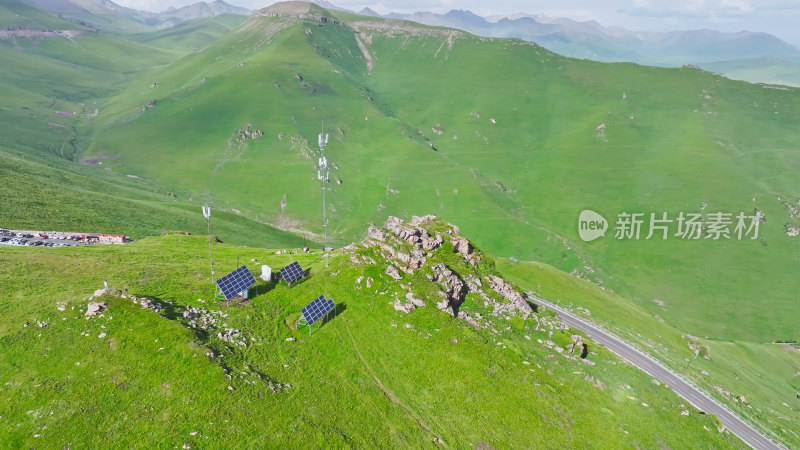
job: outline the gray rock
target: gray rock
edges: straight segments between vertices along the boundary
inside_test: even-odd
[[[423,300],[414,298],[412,293],[408,292],[405,297],[410,303],[417,307],[422,307],[426,305],[426,304]]]
[[[454,247],[454,251],[459,253],[467,260],[472,260],[474,256],[473,253],[473,249],[468,239],[464,237],[458,236],[451,238],[451,242]]]
[[[518,292],[509,284],[505,282],[502,278],[495,276],[488,278],[491,288],[509,301],[509,312],[518,311],[520,315],[523,319],[527,319],[533,312],[531,307],[525,300],[522,295]],[[497,308],[496,304],[495,313],[498,313]]]
[[[572,335],[571,338],[573,343],[568,346],[568,354],[576,354],[581,357],[585,351],[585,346],[580,335]]]
[[[458,314],[458,318],[462,319],[471,324],[474,328],[475,330],[480,329],[480,326],[476,319],[472,317],[468,314],[466,312],[460,311]]]
[[[435,238],[431,237],[426,232],[421,238],[421,247],[426,250],[431,251],[436,250],[443,242],[443,238],[438,233]]]
[[[94,316],[100,314],[108,308],[105,302],[92,302],[88,304],[87,309],[85,315],[90,316]]]
[[[143,298],[140,301],[140,305],[142,309],[155,309],[155,307],[151,299]]]
[[[409,238],[415,237],[419,238],[421,233],[419,229],[405,225],[403,220],[393,216],[390,216],[385,223],[384,227],[397,236],[401,239],[409,241]]]
[[[441,285],[445,289],[441,293],[444,303],[438,303],[437,306],[440,309],[446,309],[448,306],[456,308],[462,304],[465,298],[466,294],[466,287],[463,281],[459,278],[457,274],[451,270],[444,264],[440,263],[433,267],[433,280]],[[440,306],[444,304],[444,308]]]
[[[382,230],[378,228],[373,225],[371,225],[368,230],[368,237],[375,239],[379,241],[385,241],[386,237],[386,235]]]
[[[386,268],[385,273],[392,277],[395,280],[399,280],[402,278],[397,268],[392,265],[390,265]]]
[[[421,217],[417,216],[413,216],[409,224],[415,227],[418,227],[424,224],[432,221],[436,219],[437,217],[435,214],[433,215],[426,215]]]
[[[408,313],[416,307],[414,305],[410,303],[404,303],[399,300],[396,300],[393,305],[394,309],[398,311],[402,311],[403,312]]]

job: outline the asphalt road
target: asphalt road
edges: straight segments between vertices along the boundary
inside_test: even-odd
[[[562,308],[537,299],[536,303],[555,311],[563,321],[572,327],[583,332],[595,341],[668,386],[699,410],[709,414],[715,414],[725,427],[753,448],[758,450],[765,449],[777,449],[781,448],[745,422],[741,418],[720,406],[705,394],[645,355],[621,339],[600,328],[578,318]]]

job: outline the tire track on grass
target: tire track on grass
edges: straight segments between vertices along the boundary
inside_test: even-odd
[[[409,415],[413,417],[422,428],[434,436],[436,442],[446,448],[448,447],[443,440],[429,427],[415,411],[405,404],[394,394],[392,390],[385,386],[377,376],[367,362],[359,350],[351,333],[348,322],[344,319],[345,328],[347,332],[354,350],[368,372],[373,378],[376,384],[379,388],[390,401],[404,409]]]

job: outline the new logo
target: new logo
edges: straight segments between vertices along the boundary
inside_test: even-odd
[[[591,210],[585,210],[580,213],[578,224],[578,231],[580,238],[584,241],[589,242],[604,236],[608,227],[608,223],[606,219],[598,213]]]

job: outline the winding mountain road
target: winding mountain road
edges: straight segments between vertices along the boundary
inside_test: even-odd
[[[557,313],[564,322],[574,328],[583,332],[595,341],[632,364],[668,386],[698,409],[706,413],[715,414],[724,426],[751,447],[758,450],[767,449],[781,449],[785,447],[771,440],[735,414],[722,406],[705,393],[648,355],[642,352],[615,335],[574,315],[565,309],[536,297],[531,297],[535,302]]]

